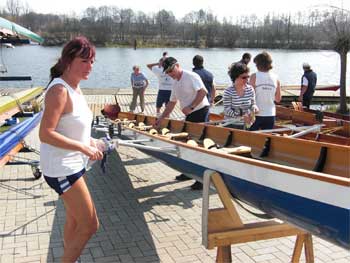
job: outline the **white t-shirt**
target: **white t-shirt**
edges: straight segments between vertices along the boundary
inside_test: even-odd
[[[180,80],[174,80],[173,88],[171,94],[170,101],[177,102],[175,101],[179,100],[181,109],[191,105],[200,89],[203,89],[207,91],[201,79],[198,74],[191,72],[192,71],[183,70]],[[206,95],[201,102],[197,105],[193,111],[196,111],[206,106],[210,105]]]
[[[256,100],[256,104],[259,110],[259,112],[255,115],[260,116],[276,116],[276,108],[274,102],[277,86],[277,79],[278,81],[277,75],[271,72],[261,72],[259,70],[256,74],[255,88]]]
[[[172,78],[163,72],[163,67],[158,67],[160,66],[156,65],[152,67],[152,71],[157,77],[159,81],[159,85],[158,86],[159,90],[172,90],[172,88],[174,81]]]

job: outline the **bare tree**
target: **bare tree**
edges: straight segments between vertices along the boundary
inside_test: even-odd
[[[350,11],[340,8],[333,6],[329,6],[329,10],[324,13],[326,20],[324,24],[325,31],[331,41],[332,49],[336,51],[340,56],[341,67],[340,74],[340,103],[338,111],[343,114],[349,111],[346,102],[346,80],[347,58],[347,54],[350,49]]]
[[[6,3],[6,7],[8,12],[12,18],[13,19],[17,21],[17,20],[21,13],[22,7],[23,9],[22,4],[20,0],[7,0]]]

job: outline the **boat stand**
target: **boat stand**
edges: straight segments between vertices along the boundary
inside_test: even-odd
[[[22,157],[18,156],[17,153],[20,152],[31,152],[37,154],[38,156],[40,155],[39,151],[33,148],[21,141],[15,148],[11,150],[7,156],[0,162],[0,166],[3,165],[29,165],[31,168],[33,175],[35,179],[39,179],[42,175],[42,172],[40,168],[40,164],[39,160],[35,160],[30,158]]]
[[[299,262],[303,246],[305,249],[305,259],[307,263],[313,263],[314,259],[312,238],[311,234],[297,228],[286,223],[281,223],[274,220],[244,224],[241,219],[232,201],[231,195],[226,186],[219,173],[208,169],[204,173],[203,183],[202,228],[202,244],[208,249],[213,249],[217,246],[217,253],[216,262],[223,263],[232,262],[231,249],[231,245],[241,243],[297,235],[292,258],[293,263]],[[209,209],[209,189],[211,181],[216,189],[224,208]]]

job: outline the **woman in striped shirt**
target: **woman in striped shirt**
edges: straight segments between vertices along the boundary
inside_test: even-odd
[[[236,128],[243,128],[250,125],[253,121],[253,114],[258,110],[256,106],[255,93],[254,88],[248,84],[249,76],[249,69],[246,64],[240,63],[235,63],[229,69],[228,73],[232,81],[232,85],[225,89],[223,96],[224,112],[225,119],[231,119],[232,123],[231,127]]]

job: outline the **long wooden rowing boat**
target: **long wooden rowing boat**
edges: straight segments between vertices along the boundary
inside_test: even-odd
[[[317,85],[315,88],[315,90],[320,91],[336,91],[341,87],[338,85]],[[301,86],[299,85],[282,85],[281,88],[283,90],[300,90],[301,88]]]
[[[114,122],[120,132],[125,138],[137,140],[132,146],[138,145],[143,151],[184,173],[201,178],[205,169],[210,169],[220,172],[232,195],[279,219],[284,220],[309,232],[350,250],[350,171],[349,167],[350,153],[350,147],[283,137],[260,133],[256,133],[203,124],[166,119],[161,122],[161,127],[157,130],[152,128],[156,121],[156,117],[126,113],[119,113],[119,118],[124,121]]]
[[[39,96],[43,93],[43,88],[41,87],[37,87],[25,90],[8,95],[0,96],[0,121],[2,121],[8,118],[21,111],[22,109],[22,105],[27,102],[31,101]]]

